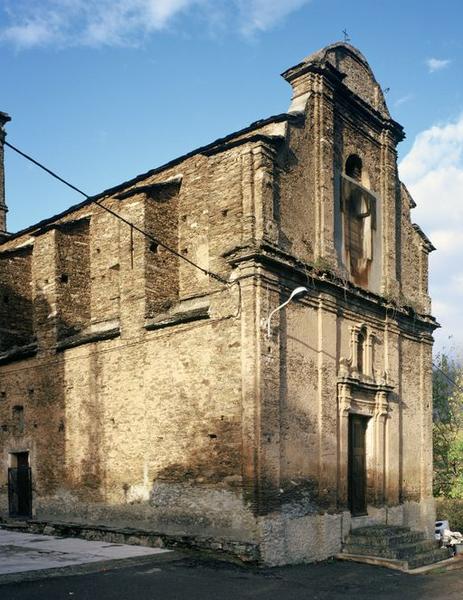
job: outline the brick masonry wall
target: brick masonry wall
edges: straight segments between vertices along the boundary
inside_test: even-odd
[[[35,505],[39,515],[67,515],[96,522],[100,519],[126,523],[142,522],[151,527],[157,522],[164,528],[227,532],[239,537],[252,537],[253,518],[242,502],[241,449],[241,334],[237,291],[224,294],[205,276],[186,264],[180,277],[178,260],[164,250],[153,252],[149,241],[97,208],[86,207],[59,226],[34,237],[34,269],[29,282],[35,290],[34,318],[40,345],[38,357],[5,366],[2,375],[4,398],[0,405],[0,423],[6,427],[1,431],[3,507],[6,500],[6,471],[11,451],[30,450],[34,482]],[[240,202],[239,189],[224,199],[222,208],[202,190],[197,218],[207,224],[205,231],[199,229],[194,212],[196,180],[185,165],[181,192],[165,198],[148,198],[136,194],[122,201],[110,200],[110,207],[181,252],[183,238],[193,259],[208,267],[208,238],[217,227],[225,239],[242,235],[238,209],[232,204]],[[145,319],[174,307],[180,296],[180,282],[184,299],[206,294],[212,319],[149,332],[144,329]],[[110,321],[120,325],[120,337],[105,342],[89,343],[55,353],[55,343],[64,334]],[[25,428],[21,435],[12,427],[12,407],[17,404],[24,406]],[[219,244],[213,239],[214,255],[231,244],[223,238]],[[183,233],[177,233],[180,212],[189,218],[181,220]],[[213,208],[210,235],[208,205]],[[219,168],[227,161],[214,159]],[[79,284],[82,296],[74,295]]]
[[[89,221],[85,219],[70,224],[58,231],[56,236],[57,248],[57,290],[58,336],[63,337],[77,333],[89,325],[91,316],[90,305],[90,274]]]
[[[0,276],[0,350],[4,351],[14,346],[21,346],[32,341],[33,332],[31,276],[31,248],[25,248],[1,255]]]

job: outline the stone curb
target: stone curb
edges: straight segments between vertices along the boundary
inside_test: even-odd
[[[220,555],[227,560],[237,560],[243,564],[259,564],[259,549],[255,543],[205,537],[196,535],[168,534],[155,531],[126,527],[115,527],[103,525],[67,522],[31,520],[18,522],[0,519],[0,529],[56,536],[86,539],[92,541],[104,541],[113,543],[179,550],[191,550],[197,552],[208,553],[216,557]]]
[[[358,555],[345,553],[334,556],[338,560],[356,562],[396,570],[411,575],[420,575],[442,570],[445,572],[463,568],[463,559],[453,557],[434,563],[413,569],[408,569],[406,565],[406,561],[382,558],[364,555]]]

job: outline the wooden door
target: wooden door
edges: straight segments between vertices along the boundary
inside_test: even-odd
[[[16,466],[8,469],[8,485],[9,517],[32,517],[32,481],[31,470],[29,466],[29,457],[28,452],[23,452],[14,454]]]
[[[348,479],[349,507],[353,516],[367,515],[366,493],[367,489],[366,466],[366,450],[365,437],[368,418],[358,415],[349,415],[349,426]]]

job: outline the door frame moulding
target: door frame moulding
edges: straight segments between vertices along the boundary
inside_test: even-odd
[[[349,495],[348,490],[349,436],[349,415],[356,414],[369,418],[366,433],[367,489],[367,504],[384,505],[386,500],[386,491],[387,455],[386,450],[387,426],[390,410],[390,398],[394,388],[386,382],[384,377],[378,383],[373,380],[365,381],[356,369],[351,373],[341,370],[338,380],[337,402],[338,406],[338,497],[337,502],[339,508],[348,508]]]

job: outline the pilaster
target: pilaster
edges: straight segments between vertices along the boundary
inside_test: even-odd
[[[401,480],[401,464],[402,458],[401,425],[402,417],[400,365],[401,361],[400,350],[400,334],[397,325],[391,319],[387,319],[384,328],[384,364],[388,379],[394,389],[395,393],[391,394],[389,414],[385,445],[386,457],[385,490],[385,499],[387,504],[393,506],[399,504],[400,500]]]
[[[420,398],[422,426],[421,429],[421,483],[420,487],[421,499],[426,499],[432,497],[433,462],[432,425],[432,345],[422,339],[420,346]]]
[[[383,505],[385,497],[385,477],[387,468],[386,457],[386,430],[389,411],[388,394],[383,390],[379,390],[376,394],[373,420],[374,420],[374,468],[374,491],[375,501],[377,505]]]
[[[37,338],[39,353],[45,353],[54,352],[58,334],[57,327],[58,323],[57,304],[57,282],[56,229],[51,229],[36,237],[33,250],[32,263],[33,306],[34,316],[34,328]]]
[[[316,212],[315,216],[316,222],[315,258],[319,261],[326,261],[333,269],[336,265],[336,256],[334,236],[334,212],[335,208],[334,193],[334,172],[333,168],[334,146],[334,93],[333,86],[323,74],[313,74],[313,92],[314,154],[314,182],[313,187],[314,191]]]
[[[337,307],[335,301],[327,295],[322,295],[319,300],[318,315],[318,334],[317,338],[318,362],[318,403],[319,469],[318,476],[320,500],[325,504],[335,507],[336,503],[336,485],[338,477],[337,470],[337,442],[335,438],[336,426],[338,416],[335,399],[336,395],[336,383],[337,367],[336,363],[337,333]]]
[[[347,383],[340,383],[338,386],[338,487],[338,495],[337,502],[339,508],[345,508],[348,504],[348,448],[349,426],[349,417],[352,401],[351,386]]]
[[[381,197],[383,205],[382,217],[383,221],[383,255],[382,266],[383,270],[382,283],[382,293],[397,299],[399,292],[397,261],[397,240],[400,235],[400,216],[397,199],[398,192],[397,185],[398,178],[397,171],[397,156],[395,148],[395,142],[389,130],[384,128],[381,135]]]
[[[244,498],[251,506],[255,514],[261,513],[261,481],[260,475],[262,458],[261,447],[261,424],[260,420],[261,402],[261,365],[260,361],[261,351],[261,294],[256,269],[253,264],[242,264],[237,274],[242,280],[240,284],[241,290],[241,377],[242,381],[241,392],[242,438],[242,473]]]
[[[274,213],[275,201],[275,196],[278,192],[275,175],[275,165],[276,151],[273,146],[262,141],[258,141],[251,147],[245,149],[241,155],[241,187],[242,209],[242,241],[244,245],[255,245],[264,240],[274,244],[278,244],[278,227]]]
[[[149,258],[149,241],[130,226],[123,226],[119,232],[119,253],[120,267],[114,274],[120,278],[120,317],[121,337],[126,338],[132,338],[140,334],[143,329],[147,307],[147,275],[146,262]],[[128,201],[122,202],[118,211],[125,219],[138,226],[146,229],[145,220],[146,204],[149,200],[141,196],[138,201]],[[157,257],[156,252],[153,252],[153,262]],[[162,278],[159,287],[163,286]]]

